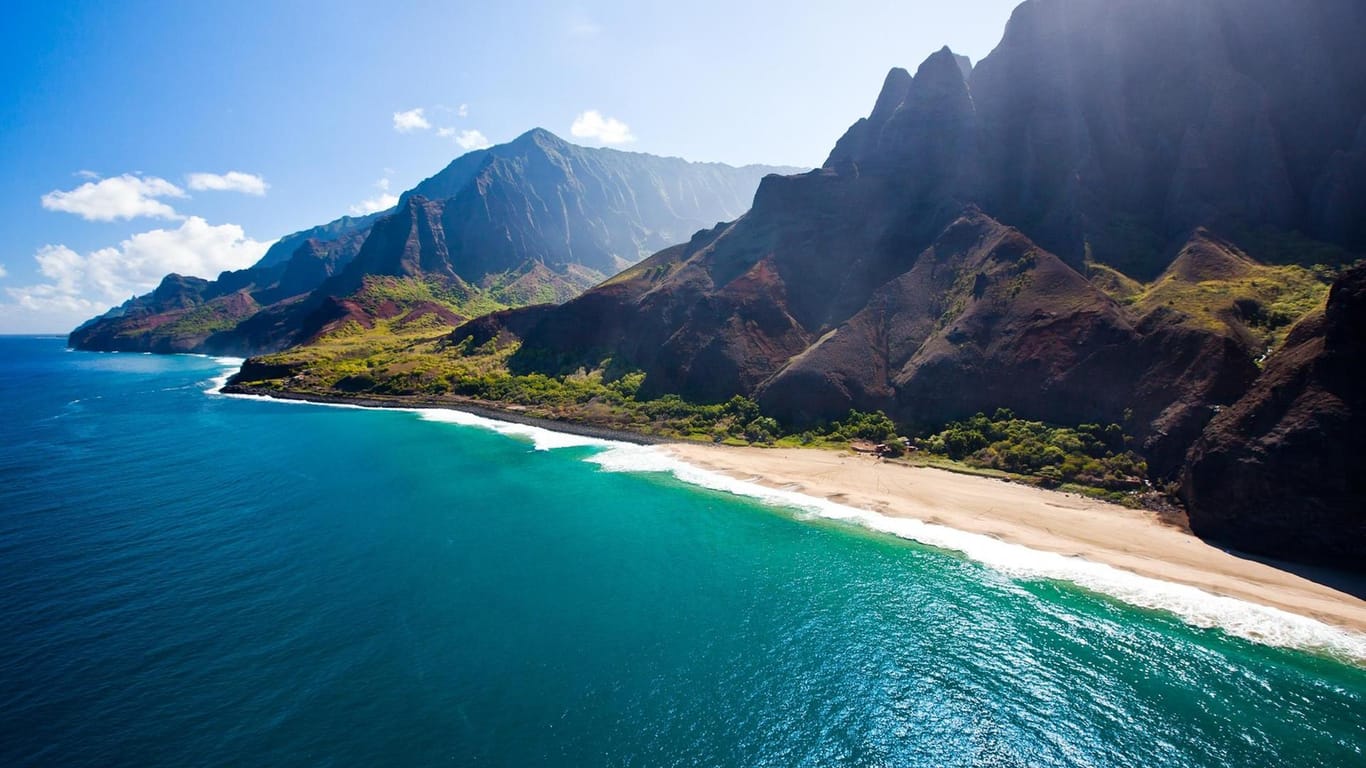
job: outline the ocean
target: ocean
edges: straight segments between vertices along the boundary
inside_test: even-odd
[[[1366,764],[1366,670],[1356,637],[1230,601],[1204,603],[1144,582],[1114,582],[1024,554],[895,529],[850,513],[726,482],[671,464],[649,448],[605,443],[444,413],[337,408],[211,395],[235,361],[202,357],[70,352],[59,338],[2,337],[0,352],[0,766],[394,765],[597,766],[1358,766]]]

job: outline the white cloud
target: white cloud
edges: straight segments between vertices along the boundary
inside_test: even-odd
[[[573,122],[570,129],[571,135],[577,138],[592,139],[605,144],[616,144],[634,142],[635,138],[631,133],[628,125],[615,118],[605,117],[596,110],[588,110],[579,114]]]
[[[438,137],[451,139],[463,149],[469,151],[486,148],[492,145],[486,136],[480,131],[472,129],[462,131],[452,127],[442,127],[437,129],[436,133]]]
[[[134,235],[114,247],[108,247],[82,255],[63,245],[45,245],[33,255],[46,282],[4,290],[11,302],[0,304],[0,318],[30,330],[66,329],[126,299],[153,289],[168,272],[212,279],[225,270],[246,268],[260,259],[271,244],[248,238],[241,227],[234,224],[210,225],[201,217],[190,216],[177,229],[156,229]]]
[[[160,178],[125,174],[120,176],[86,183],[70,191],[55,190],[41,197],[41,202],[44,209],[73,213],[91,221],[112,221],[116,219],[130,219],[142,216],[169,219],[182,219],[171,206],[159,200],[166,197],[179,198],[185,197],[185,192],[172,183]]]
[[[400,133],[408,133],[418,130],[429,130],[431,125],[424,115],[424,109],[420,107],[405,111],[393,113],[393,128]]]
[[[353,215],[359,216],[389,209],[397,205],[399,197],[389,193],[390,181],[387,177],[377,181],[375,185],[380,192],[372,198],[366,199],[354,205],[349,206],[349,212]]]
[[[202,173],[192,173],[187,176],[187,186],[193,190],[222,191],[233,191],[256,196],[263,196],[270,185],[261,176],[237,171],[230,171],[224,174]]]
[[[0,265],[0,278],[5,278],[8,274],[6,268],[2,265]]]
[[[459,105],[456,111],[457,116],[463,118],[468,117],[469,111],[469,107],[467,103],[463,103]]]
[[[94,180],[101,178],[100,174],[90,170],[83,169],[75,172],[73,175],[83,178]]]
[[[454,140],[461,148],[468,151],[486,148],[491,146],[491,142],[480,131],[471,129],[462,131],[455,135]]]
[[[398,196],[387,193],[381,193],[373,197],[363,200],[357,204],[349,206],[350,213],[357,216],[366,215],[391,208],[397,204],[399,200]]]

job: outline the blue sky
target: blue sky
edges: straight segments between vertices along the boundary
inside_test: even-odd
[[[73,2],[7,8],[9,37],[0,51],[0,227],[0,333],[60,332],[154,285],[167,270],[213,277],[223,268],[247,266],[278,236],[382,204],[474,146],[505,141],[537,125],[578,143],[731,163],[819,165],[847,125],[867,114],[889,67],[911,68],[944,44],[978,61],[998,42],[1015,0],[967,0],[959,3],[857,0],[834,3],[696,1],[666,4],[587,2],[581,4],[405,2]]]

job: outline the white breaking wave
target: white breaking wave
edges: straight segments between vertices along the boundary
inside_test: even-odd
[[[1211,594],[1195,587],[1151,578],[1078,557],[1047,552],[921,520],[888,516],[787,490],[776,489],[691,465],[656,447],[570,434],[539,427],[498,420],[461,411],[435,408],[394,409],[417,414],[422,420],[484,429],[515,438],[529,439],[537,451],[577,447],[595,447],[604,449],[585,458],[605,471],[631,473],[666,473],[685,483],[748,498],[796,511],[803,515],[843,522],[955,552],[1016,579],[1066,581],[1139,607],[1165,611],[1198,628],[1216,628],[1234,636],[1262,644],[1319,651],[1357,663],[1366,663],[1366,636],[1304,616],[1234,598]],[[351,408],[362,406],[278,400],[283,402]],[[260,399],[252,395],[224,395]]]
[[[222,395],[222,389],[227,383],[228,379],[237,372],[245,362],[245,358],[227,357],[215,357],[211,360],[225,368],[219,375],[212,378],[210,388],[205,390],[205,394],[216,395]]]
[[[493,419],[461,411],[432,408],[410,409],[419,415],[421,420],[487,429],[504,435],[527,438],[532,441],[535,449],[541,451],[586,446],[608,448],[617,448],[632,445],[627,443],[555,431],[540,427]]]

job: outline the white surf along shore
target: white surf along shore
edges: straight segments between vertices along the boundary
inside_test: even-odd
[[[211,387],[205,390],[205,394],[216,395],[223,395],[222,390],[229,380],[241,367],[246,359],[234,357],[212,357],[214,362],[224,367],[221,373],[211,379]]]
[[[426,421],[483,429],[530,441],[536,450],[588,447],[599,449],[583,458],[609,472],[666,473],[688,484],[745,497],[795,511],[799,517],[838,521],[958,553],[1015,579],[1066,581],[1139,607],[1167,612],[1195,627],[1216,629],[1257,643],[1319,652],[1366,666],[1366,600],[1257,561],[1240,558],[1157,521],[1150,513],[993,479],[882,463],[875,459],[810,449],[731,448],[698,444],[643,445],[571,434],[445,408],[402,408]],[[361,406],[221,393],[222,387],[243,361],[235,358],[214,358],[226,368],[206,392],[218,396],[327,407],[366,408]]]

